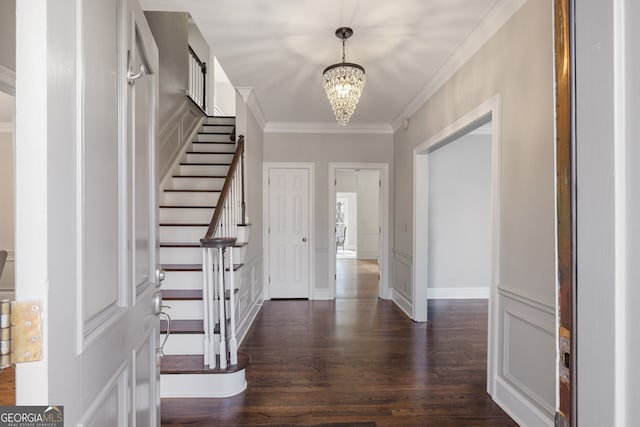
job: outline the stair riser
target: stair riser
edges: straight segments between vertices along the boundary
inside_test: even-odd
[[[196,143],[192,143],[191,151],[204,152],[217,152],[234,153],[237,146],[233,143],[228,143],[224,142],[218,143]]]
[[[226,134],[202,133],[198,133],[194,141],[201,142],[230,142],[230,135]]]
[[[174,320],[202,320],[204,317],[203,312],[204,314],[203,301],[201,300],[190,300],[186,301],[170,300],[164,300],[163,304],[172,307],[169,309],[165,309],[173,321]]]
[[[230,124],[226,125],[204,123],[203,128],[204,132],[226,133],[230,135],[233,130],[234,126],[234,125]]]
[[[162,204],[168,205],[191,206],[216,205],[220,194],[219,192],[163,192],[162,198],[164,199]]]
[[[164,353],[168,355],[179,355],[200,354],[204,354],[204,346],[203,342],[204,336],[203,334],[171,334],[168,339],[164,348]],[[166,334],[161,334],[161,344],[163,341]]]
[[[235,125],[235,117],[207,117],[205,120],[205,124],[216,124]]]
[[[185,224],[196,223],[194,224],[203,223],[210,223],[214,208],[160,208],[159,218],[161,223],[172,223]]]
[[[207,227],[191,227],[169,226],[160,226],[160,241],[165,242],[198,242],[206,233]]]
[[[200,154],[187,153],[187,162],[192,163],[226,163],[230,164],[232,162],[234,154],[229,153],[229,154]]]
[[[246,226],[242,227],[237,227],[237,230],[238,234],[237,238],[239,242],[249,242],[250,231],[250,227]]]
[[[226,176],[228,169],[229,165],[180,165],[180,175],[191,175],[220,176]]]
[[[179,190],[215,190],[220,191],[224,184],[224,178],[178,178],[174,177],[171,182],[170,189]]]
[[[161,398],[222,398],[234,396],[243,392],[247,386],[244,369],[235,372],[222,374],[165,374],[161,375]]]
[[[161,247],[159,256],[161,264],[191,264],[202,263],[202,248],[198,247],[194,248]],[[239,248],[233,248],[233,257],[234,264],[242,263],[243,261],[242,257],[244,256],[247,247],[241,247]]]
[[[166,290],[187,290],[202,289],[203,285],[203,273],[200,271],[189,271],[183,272],[167,271],[165,274],[165,280],[162,284],[161,289]]]

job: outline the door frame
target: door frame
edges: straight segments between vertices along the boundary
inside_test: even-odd
[[[264,254],[263,283],[264,299],[269,301],[270,297],[269,281],[270,273],[270,256],[269,211],[270,207],[269,202],[270,194],[269,177],[271,169],[303,169],[308,171],[308,209],[309,213],[308,222],[308,237],[307,254],[309,261],[308,281],[309,285],[309,300],[314,299],[315,277],[315,262],[313,249],[315,242],[314,236],[315,216],[314,208],[315,204],[315,197],[314,190],[315,180],[314,163],[310,162],[263,162],[263,198],[262,202],[263,222],[263,250]]]
[[[484,122],[491,121],[491,163],[491,280],[489,292],[487,361],[487,392],[492,396],[495,389],[494,379],[498,371],[498,302],[500,231],[501,149],[502,145],[501,124],[502,119],[500,94],[496,94],[416,147],[413,152],[414,165],[413,200],[413,221],[414,233],[412,285],[413,289],[412,310],[411,317],[416,321],[423,322],[427,321],[428,257],[428,166],[430,153],[463,135]]]
[[[335,223],[336,175],[338,169],[378,170],[381,182],[379,204],[379,218],[380,232],[378,245],[379,267],[380,276],[378,296],[383,299],[392,299],[392,290],[389,286],[390,269],[389,219],[389,163],[362,163],[340,162],[330,162],[328,177],[328,220],[327,224],[328,232],[328,278],[329,285],[327,299],[336,299],[336,261],[335,228],[330,225]]]

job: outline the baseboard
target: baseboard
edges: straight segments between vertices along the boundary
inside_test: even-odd
[[[489,299],[489,287],[468,287],[462,288],[427,288],[427,298],[430,299]]]
[[[238,326],[236,335],[238,340],[238,347],[240,347],[247,335],[249,330],[256,318],[262,307],[263,298],[261,293],[256,299],[251,309],[245,318],[240,322]]]
[[[412,305],[411,301],[397,290],[393,289],[392,292],[392,301],[400,310],[404,312],[406,316],[412,319],[413,317],[411,313],[412,309]]]
[[[312,300],[330,300],[330,293],[329,289],[314,289],[313,293]]]
[[[554,420],[552,416],[546,414],[540,410],[531,402],[527,400],[525,396],[520,393],[512,386],[501,378],[497,377],[495,380],[495,391],[492,397],[495,402],[512,418],[521,426],[534,427],[550,427],[554,425]]]

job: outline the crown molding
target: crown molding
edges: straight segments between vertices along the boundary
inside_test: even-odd
[[[0,66],[0,88],[4,88],[6,92],[13,96],[15,95],[16,75],[14,71],[7,68],[1,65]]]
[[[507,0],[498,3],[485,17],[454,52],[449,56],[438,70],[422,89],[394,120],[392,126],[394,132],[402,128],[404,119],[412,116],[475,54],[482,48],[485,44],[515,13],[527,0]]]
[[[365,124],[351,123],[346,126],[342,126],[336,123],[310,122],[268,122],[264,128],[264,133],[309,133],[332,134],[394,134],[391,125],[383,123],[363,123]]]
[[[237,87],[236,89],[242,98],[249,108],[261,129],[265,129],[266,122],[263,111],[258,102],[253,87]]]

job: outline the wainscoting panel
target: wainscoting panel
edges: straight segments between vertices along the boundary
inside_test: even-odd
[[[555,366],[556,362],[555,341],[555,308],[541,302],[530,299],[514,289],[499,287],[498,291],[499,323],[499,345],[501,350],[498,356],[498,369],[494,399],[517,421],[522,425],[533,426],[552,426],[555,409]]]
[[[410,318],[413,311],[412,306],[412,288],[413,290],[412,278],[413,264],[412,255],[396,251],[394,253],[394,261],[393,300]]]
[[[239,345],[241,344],[260,309],[263,302],[263,287],[260,279],[263,277],[263,257],[260,255],[249,260],[245,261],[243,266],[238,272],[240,276],[238,281],[239,287],[237,306],[238,315],[237,318],[237,336]]]
[[[159,162],[159,176],[163,183],[173,168],[175,161],[182,152],[185,147],[191,140],[200,125],[202,114],[191,102],[185,99],[183,105],[178,109],[167,123],[162,128],[159,134],[159,148],[158,152]],[[163,189],[166,186],[162,185]]]

